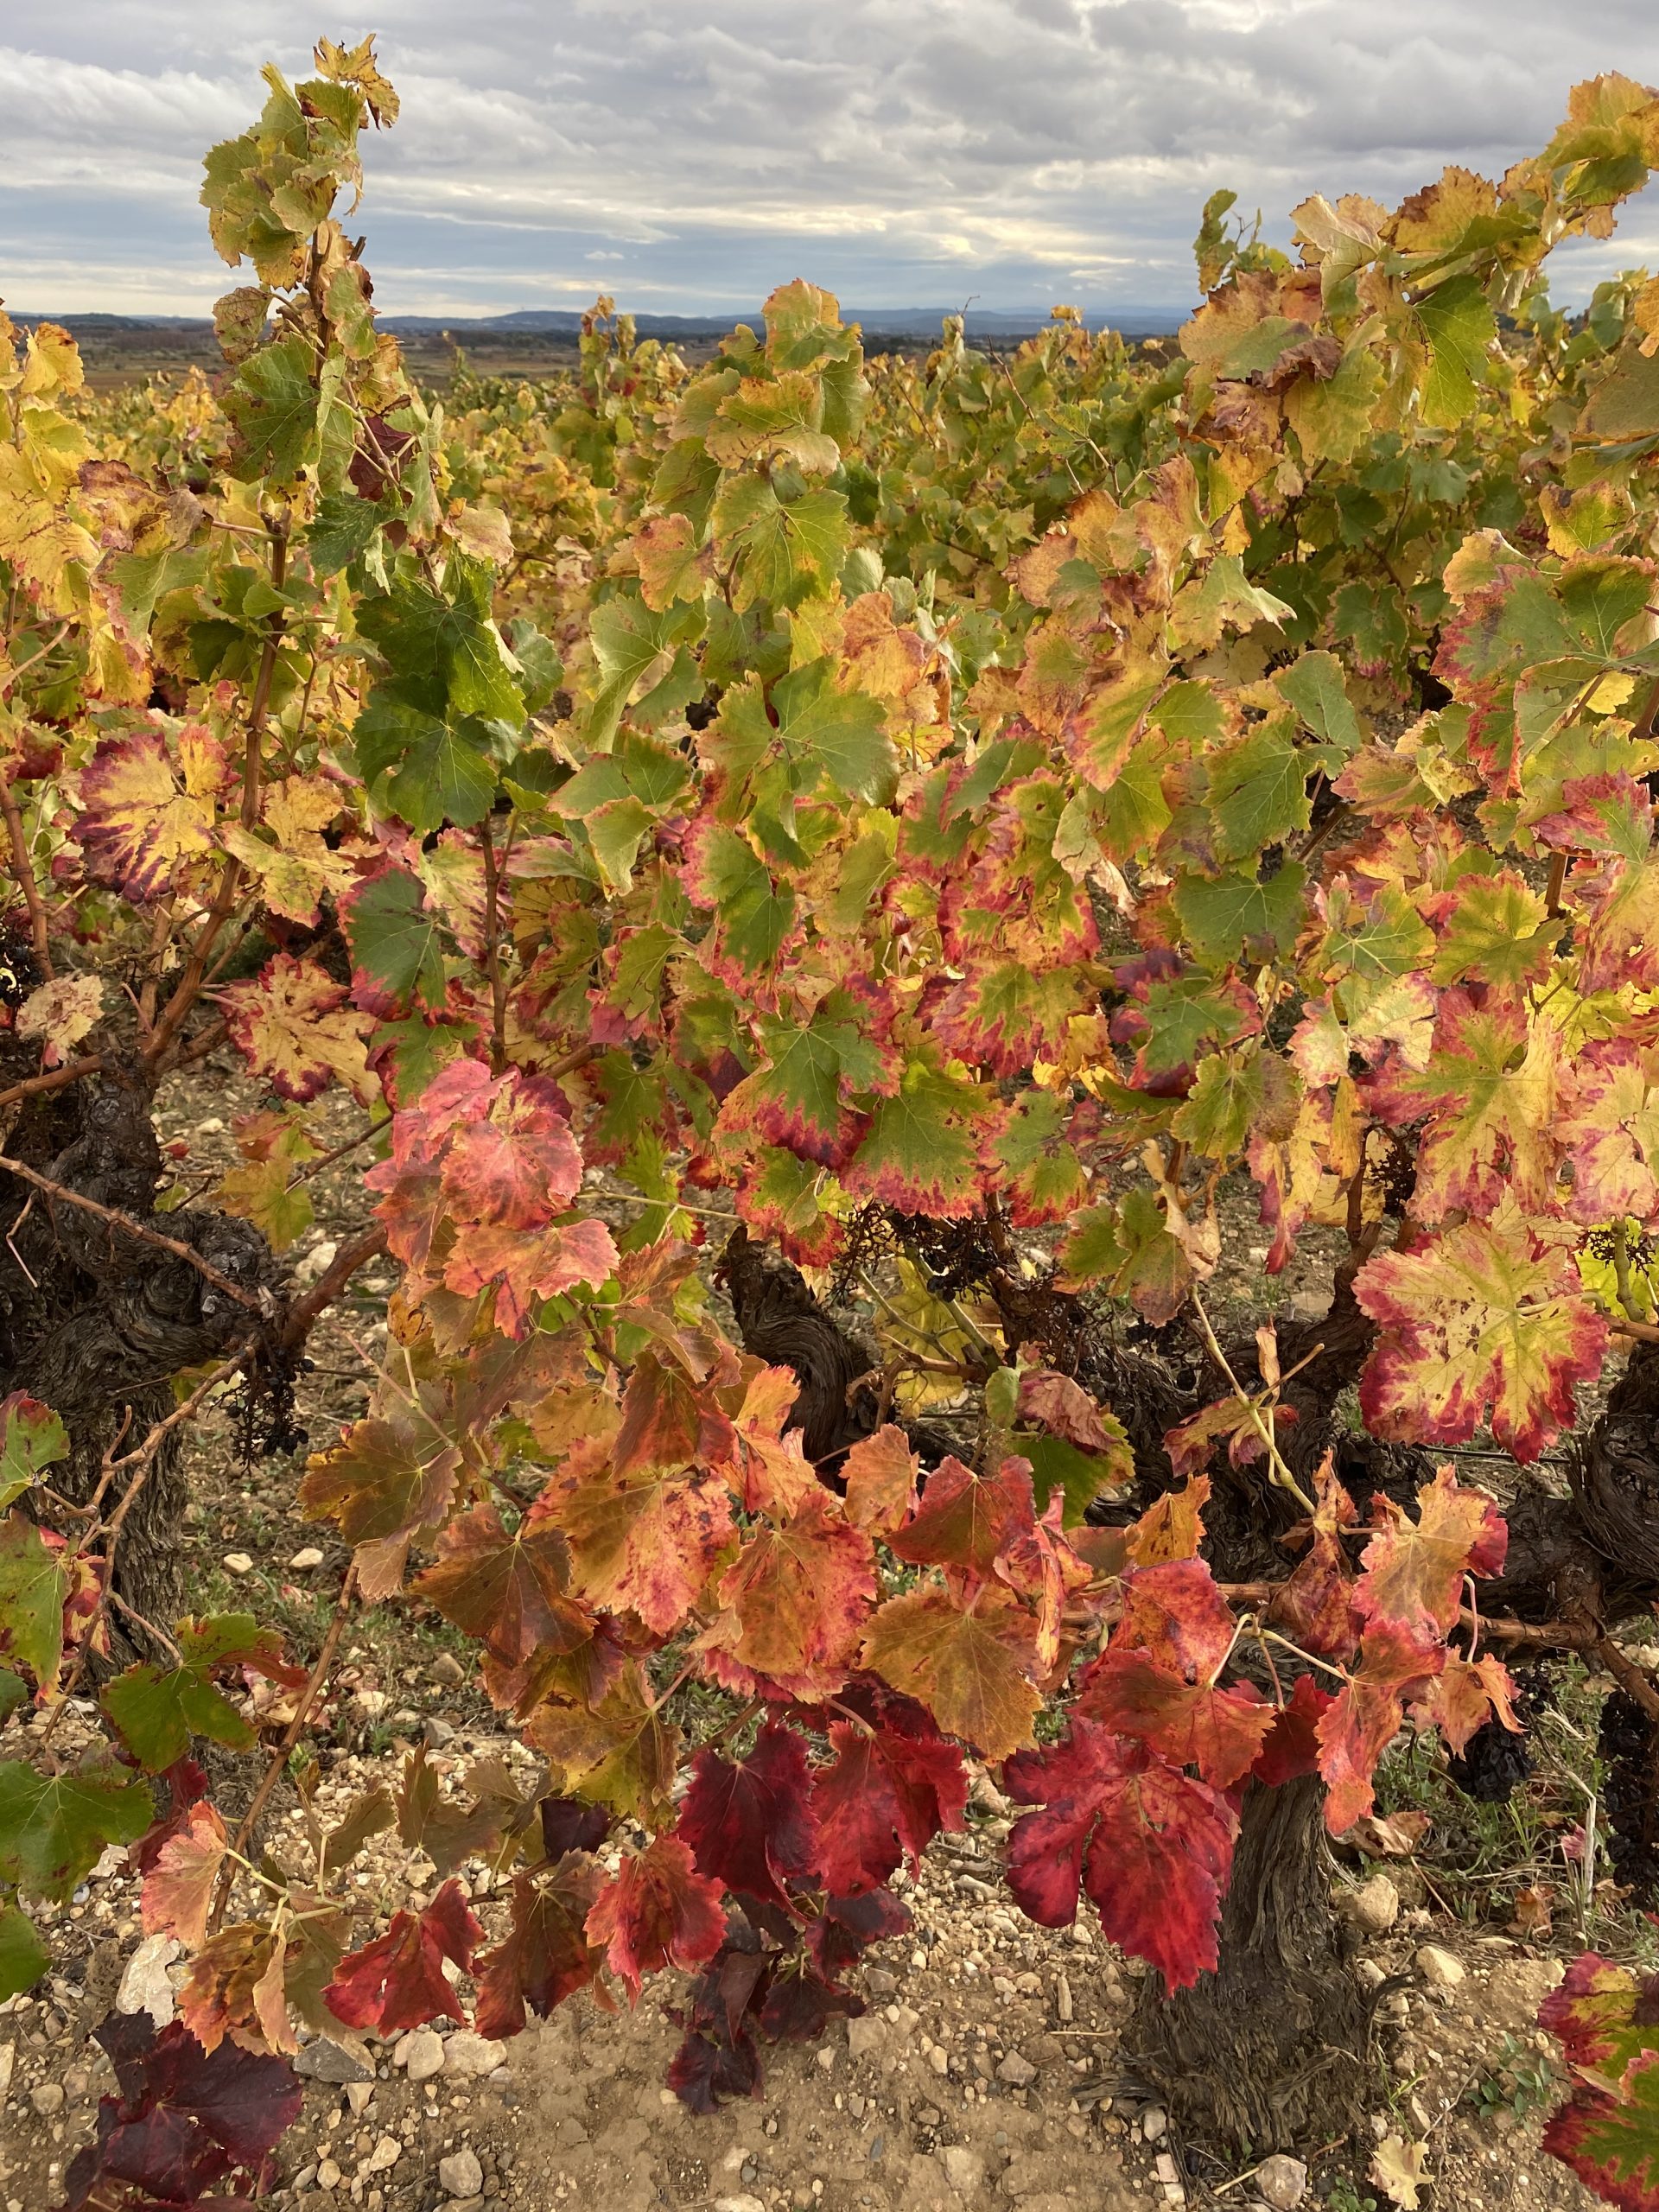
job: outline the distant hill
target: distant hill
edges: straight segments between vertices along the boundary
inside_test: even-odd
[[[489,316],[385,315],[381,327],[400,336],[432,338],[448,333],[464,345],[469,337],[533,338],[574,342],[581,330],[582,313],[569,310],[524,309]],[[44,321],[60,323],[79,339],[118,344],[168,334],[196,340],[210,335],[212,326],[207,318],[96,313],[60,314],[13,311],[13,321],[24,326]],[[717,340],[741,321],[759,327],[762,311],[759,308],[715,316],[641,313],[633,318],[640,335],[664,340]],[[912,308],[842,309],[844,321],[857,323],[873,337],[937,339],[944,317],[957,309]],[[1046,311],[1009,312],[969,308],[965,320],[968,336],[1015,341],[1045,327],[1050,319]],[[1182,311],[1128,308],[1116,312],[1084,315],[1085,327],[1096,331],[1109,327],[1132,337],[1167,334],[1184,319]]]

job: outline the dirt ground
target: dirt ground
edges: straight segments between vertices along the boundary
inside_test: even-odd
[[[505,2047],[446,2026],[399,2039],[308,2045],[304,2115],[281,2145],[276,2207],[352,2204],[372,2212],[480,2212],[485,2205],[682,2212],[958,2212],[1005,2203],[1023,2212],[1126,2212],[1173,2202],[1259,2212],[1256,2175],[1177,2136],[1137,2084],[1129,2040],[1138,1972],[1084,1923],[1060,1934],[1032,1927],[1011,1904],[997,1872],[1007,1810],[982,1778],[968,1834],[939,1840],[904,1894],[914,1918],[907,1935],[868,1955],[863,2018],[836,2024],[821,2046],[771,2051],[762,2095],[699,2119],[664,2086],[676,2041],[673,1986],[648,1991],[636,2012],[607,2012],[585,1996]],[[1390,1925],[1373,1931],[1354,1969],[1370,1981],[1403,1977],[1382,2007],[1372,2132],[1426,2145],[1424,2207],[1581,2212],[1595,2201],[1538,2149],[1550,2044],[1535,2029],[1537,2005],[1562,1968],[1547,1948],[1426,1910],[1423,1888],[1396,1866],[1402,1904]],[[54,1970],[34,1995],[0,2007],[0,2209],[50,2212],[111,2076],[91,2032],[118,1998],[166,2012],[181,1968],[141,1944],[137,1884],[115,1851],[67,1907],[41,1910]],[[381,1608],[355,1622],[317,1742],[325,1815],[397,1778],[404,1756],[422,1741],[454,1786],[475,1758],[534,1770],[479,1696],[457,1684],[460,1639],[423,1608]],[[301,1522],[291,1502],[303,1456],[238,1466],[228,1408],[213,1406],[190,1440],[194,1503],[185,1535],[196,1609],[244,1605],[283,1626],[302,1659],[315,1652],[346,1560],[331,1531]],[[365,1407],[391,1269],[371,1275],[315,1338],[301,1407],[315,1448]],[[234,1163],[233,1117],[261,1103],[232,1067],[209,1065],[159,1116],[191,1188]],[[367,1217],[363,1151],[316,1176],[317,1226],[289,1256],[301,1281],[321,1271],[323,1251]],[[358,1860],[354,1883],[379,1915],[430,1897],[434,1870],[382,1837]],[[1354,2212],[1389,2202],[1349,2147],[1312,2157],[1304,2202]],[[364,1120],[346,1100],[315,1109],[317,1143],[344,1143]],[[505,1916],[484,1867],[462,1869],[492,1939]],[[18,1756],[30,1719],[16,1716],[0,1738],[0,1756]],[[278,1854],[299,1820],[290,1797],[269,1837]],[[1294,2202],[1281,2168],[1261,2177],[1276,2207]],[[1340,1872],[1348,1890],[1376,1872],[1362,1861]],[[55,1738],[92,1740],[90,1713]]]

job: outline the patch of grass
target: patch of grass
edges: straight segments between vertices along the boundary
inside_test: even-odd
[[[1475,2085],[1469,2094],[1483,2123],[1491,2123],[1501,2111],[1508,2110],[1519,2123],[1553,2103],[1560,2087],[1560,2075],[1550,2058],[1518,2043],[1513,2036],[1505,2035],[1500,2046],[1496,2069]]]

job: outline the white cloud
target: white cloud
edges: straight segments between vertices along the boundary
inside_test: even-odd
[[[628,297],[650,307],[752,308],[775,281],[811,274],[855,306],[943,303],[973,288],[988,307],[1045,307],[1063,290],[1092,308],[1184,306],[1191,288],[1190,241],[1203,197],[1226,183],[1282,238],[1286,211],[1312,189],[1400,197],[1454,158],[1495,173],[1549,135],[1573,80],[1607,67],[1659,79],[1659,12],[1646,0],[844,0],[815,10],[779,0],[397,0],[378,16],[382,62],[404,96],[403,120],[367,148],[370,260],[388,309],[474,312],[581,296],[601,260],[625,260]],[[252,117],[266,58],[295,76],[308,64],[290,6],[267,0],[79,0],[54,18],[36,10],[0,52],[0,293],[40,308],[204,307],[224,284],[195,202],[200,151]],[[1573,289],[1656,248],[1659,216],[1641,205],[1618,239],[1567,257]]]

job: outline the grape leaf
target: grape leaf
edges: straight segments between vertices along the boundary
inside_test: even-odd
[[[508,1666],[518,1666],[537,1650],[560,1652],[575,1649],[592,1637],[592,1621],[566,1594],[569,1554],[563,1534],[545,1519],[528,1514],[509,1536],[493,1503],[486,1502],[447,1524],[438,1537],[437,1562],[410,1584],[410,1596],[424,1599]]]
[[[1362,1556],[1363,1571],[1352,1592],[1353,1606],[1367,1623],[1376,1622],[1420,1638],[1443,1637],[1458,1619],[1465,1574],[1490,1577],[1502,1573],[1509,1533],[1495,1502],[1486,1492],[1460,1486],[1454,1468],[1446,1465],[1418,1492],[1419,1520],[1414,1526],[1397,1503],[1379,1493],[1373,1500],[1372,1515],[1382,1525]]]
[[[368,1070],[365,1039],[370,1026],[366,1016],[349,1007],[347,988],[333,981],[317,963],[278,952],[255,979],[227,986],[220,996],[232,1039],[251,1070],[266,1079],[277,1094],[303,1105],[338,1079],[366,1104],[378,1093]]]
[[[54,1777],[42,1776],[18,1761],[0,1762],[0,1877],[33,1896],[60,1899],[71,1894],[108,1845],[132,1843],[150,1824],[154,1811],[149,1789],[111,1764]]]
[[[817,1824],[817,1870],[830,1893],[845,1897],[880,1888],[903,1860],[915,1869],[932,1836],[960,1828],[967,1804],[968,1779],[958,1748],[940,1736],[924,1710],[906,1702],[892,1710],[878,1713],[874,1726],[866,1731],[844,1721],[831,1722],[828,1736],[836,1758],[814,1777],[813,1807]]]
[[[786,1520],[760,1523],[748,1536],[719,1583],[719,1602],[728,1611],[708,1630],[700,1645],[803,1700],[817,1700],[839,1689],[869,1613],[877,1586],[874,1548],[868,1535],[849,1525],[830,1494],[815,1486]]]
[[[913,1563],[948,1566],[983,1579],[993,1573],[998,1558],[1035,1526],[1034,1497],[1028,1463],[1016,1458],[1005,1459],[995,1474],[982,1478],[957,1459],[947,1456],[930,1475],[918,1506],[903,1528],[888,1539],[895,1555]]]
[[[790,1903],[786,1883],[799,1883],[816,1866],[818,1837],[804,1742],[797,1732],[768,1719],[747,1758],[732,1764],[710,1749],[698,1752],[676,1833],[691,1852],[699,1873],[734,1891],[784,1907]]]
[[[43,1534],[33,1522],[14,1511],[0,1522],[0,1653],[26,1667],[43,1690],[54,1690],[63,1651],[65,1603],[69,1594],[68,1579],[62,1563],[62,1540]]]
[[[676,1835],[655,1837],[644,1849],[625,1858],[619,1872],[603,1886],[588,1914],[584,1929],[590,1942],[604,1948],[607,1964],[637,1998],[643,1978],[671,1964],[687,1969],[702,1963],[718,1950],[727,1934],[720,1884],[697,1873],[690,1848]]]
[[[194,1736],[201,1735],[235,1749],[249,1749],[256,1739],[251,1727],[214,1685],[212,1676],[222,1669],[249,1669],[298,1688],[305,1675],[283,1661],[279,1639],[272,1630],[260,1628],[251,1614],[229,1614],[181,1622],[175,1631],[181,1663],[169,1669],[145,1662],[129,1669],[105,1686],[99,1701],[133,1756],[150,1772],[161,1772],[185,1756]]]
[[[355,1004],[375,1015],[391,1017],[412,1004],[431,1011],[442,1004],[444,991],[443,938],[437,918],[426,911],[421,879],[406,869],[391,865],[367,877],[340,901],[340,917],[353,959],[352,996]]]
[[[141,1895],[143,1923],[147,1936],[164,1932],[175,1936],[189,1950],[198,1949],[207,1940],[208,1916],[213,1893],[226,1854],[227,1840],[223,1821],[213,1806],[203,1801],[189,1808],[183,1826],[167,1840],[144,1878]]]
[[[1417,1640],[1393,1626],[1374,1623],[1363,1640],[1358,1665],[1319,1719],[1319,1770],[1327,1785],[1325,1819],[1332,1834],[1341,1834],[1371,1810],[1374,1801],[1373,1778],[1376,1764],[1402,1725],[1406,1697],[1429,1681],[1442,1668],[1446,1655],[1441,1643]]]
[[[988,1758],[1001,1758],[1028,1741],[1040,1696],[1032,1680],[1038,1668],[1034,1624],[1007,1590],[986,1583],[966,1607],[958,1605],[943,1587],[926,1586],[885,1602],[872,1617],[863,1649],[863,1662],[894,1688],[925,1705],[944,1730],[977,1747]]]
[[[47,1467],[67,1457],[69,1445],[64,1424],[51,1408],[22,1391],[14,1391],[0,1401],[0,1510],[10,1506],[23,1491],[30,1487]]]
[[[1119,1735],[1143,1741],[1176,1765],[1196,1764],[1204,1780],[1224,1790],[1253,1769],[1275,1719],[1275,1710],[1249,1684],[1221,1688],[1211,1684],[1189,1684],[1179,1674],[1138,1649],[1109,1649],[1082,1678],[1073,1710]]]
[[[842,1464],[847,1516],[855,1525],[885,1536],[891,1535],[914,1507],[919,1459],[912,1451],[905,1431],[890,1422],[851,1446]]]
[[[129,2202],[128,2190],[141,2190],[143,2202],[176,2206],[217,2203],[231,2212],[251,2201],[246,2196],[217,2196],[217,2186],[238,2170],[247,2171],[255,2191],[269,2183],[268,2153],[301,2112],[303,2091],[286,2059],[237,2047],[226,2040],[208,2052],[181,2020],[157,2032],[149,2014],[110,2015],[95,2031],[116,2072],[120,2094],[100,2100],[96,2138],[79,2151],[66,2175],[67,2212],[97,2204]]]
[[[50,1968],[51,1958],[30,1917],[13,1903],[0,1904],[0,2002],[29,1990]]]
[[[222,747],[199,725],[191,724],[179,735],[176,767],[160,729],[149,728],[101,745],[78,779],[81,807],[73,834],[84,850],[88,873],[135,904],[146,904],[178,885],[189,864],[213,853],[216,798],[229,781],[230,772]]]
[[[418,1915],[402,1910],[394,1915],[388,1934],[342,1959],[323,1995],[329,2010],[346,2025],[388,2035],[443,2017],[463,2021],[461,2001],[442,1970],[446,1958],[467,1974],[472,1971],[473,1954],[484,1932],[467,1904],[464,1890],[451,1878]]]
[[[1230,1872],[1238,1820],[1228,1801],[1209,1785],[1185,1776],[1143,1744],[1119,1737],[1084,1718],[1074,1719],[1058,1745],[1018,1754],[1004,1768],[1004,1790],[1017,1802],[1043,1808],[1018,1820],[1009,1840],[1007,1879],[1015,1901],[1040,1926],[1069,1927],[1077,1914],[1080,1889],[1094,1901],[1108,1938],[1159,1968],[1168,1992],[1190,1986],[1217,1963],[1217,1927]]]
[[[603,1878],[598,1865],[584,1850],[567,1852],[548,1874],[535,1881],[521,1874],[513,1882],[511,1929],[500,1943],[480,1955],[477,1962],[478,1992],[474,2025],[484,2037],[505,2038],[523,2031],[527,2010],[546,2018],[563,1999],[593,1981],[600,1961],[585,1932],[586,1922],[599,1895]]]
[[[1363,1311],[1380,1325],[1378,1338],[1360,1381],[1361,1408],[1372,1433],[1385,1439],[1450,1444],[1465,1441],[1489,1419],[1495,1441],[1522,1461],[1534,1461],[1576,1416],[1573,1387],[1599,1375],[1608,1340],[1607,1323],[1582,1294],[1570,1256],[1558,1248],[1537,1243],[1515,1203],[1508,1200],[1490,1222],[1465,1222],[1420,1249],[1377,1254],[1358,1272],[1354,1293]]]
[[[1573,2082],[1572,2096],[1553,2113],[1545,2128],[1542,2145],[1601,2197],[1629,2212],[1650,2212],[1659,2199],[1659,2033],[1649,2018],[1650,1993],[1630,1970],[1589,1953],[1573,1962],[1560,1985],[1545,1999],[1538,2024],[1560,2042]]]

